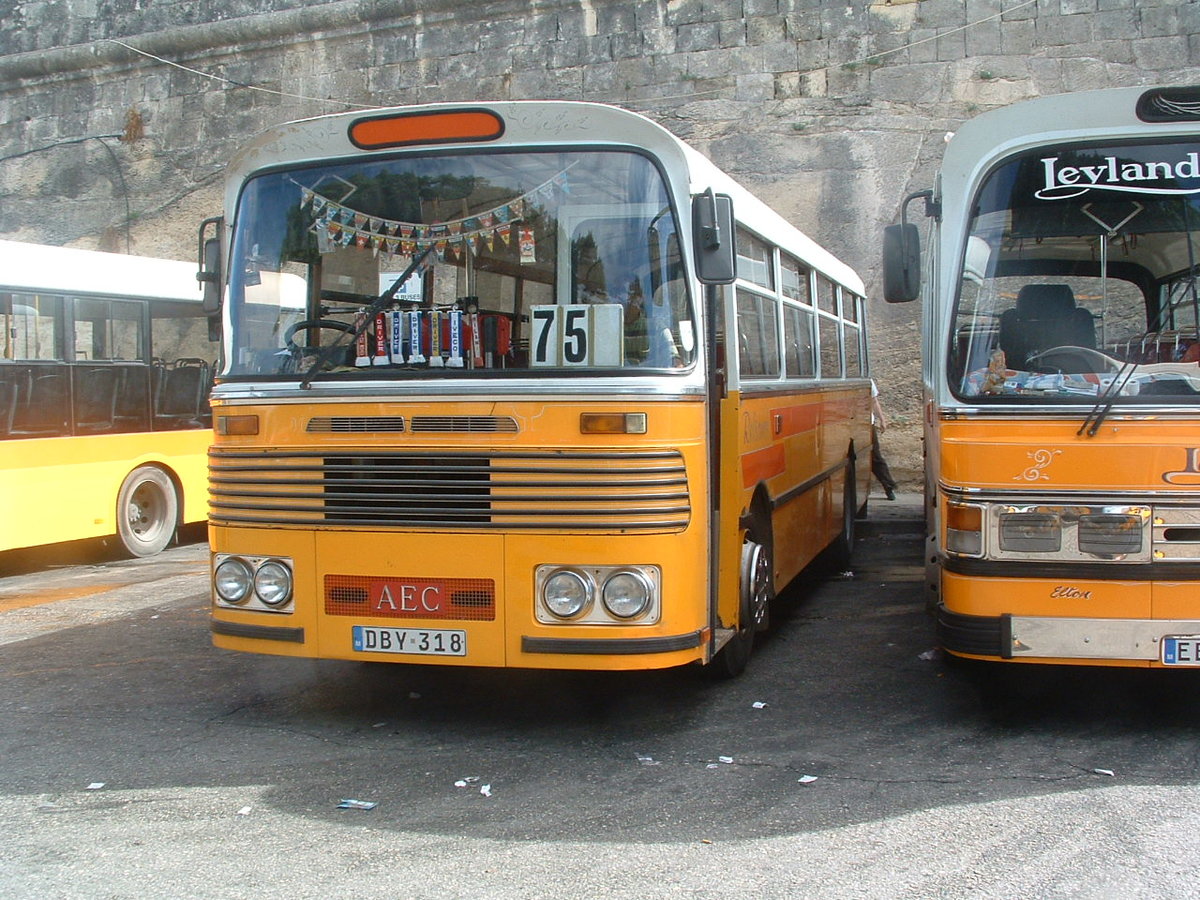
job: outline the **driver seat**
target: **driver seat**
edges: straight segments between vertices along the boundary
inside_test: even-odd
[[[1070,286],[1065,284],[1028,284],[1021,288],[1014,307],[1004,311],[999,318],[999,346],[1004,351],[1008,369],[1027,370],[1029,357],[1044,350],[1059,346],[1077,346],[1092,349],[1096,348],[1094,319],[1089,311],[1077,306]]]

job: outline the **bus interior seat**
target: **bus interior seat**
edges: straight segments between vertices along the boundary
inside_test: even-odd
[[[118,370],[112,367],[104,368],[98,367],[79,372],[83,377],[75,378],[75,427],[78,432],[91,433],[112,432],[115,423],[118,391]]]
[[[211,386],[211,367],[202,359],[180,359],[160,369],[156,382],[155,419],[161,424],[182,428],[200,426],[204,424],[201,419],[207,412],[208,393]]]
[[[18,395],[18,384],[12,380],[0,380],[0,435],[10,435],[12,430]]]
[[[1020,289],[1014,307],[1006,310],[1001,314],[999,324],[999,345],[1005,352],[1007,366],[1012,369],[1025,369],[1030,356],[1040,351],[1066,345],[1096,349],[1094,320],[1090,311],[1077,306],[1070,286],[1065,284],[1027,284]]]
[[[29,368],[23,373],[25,383],[22,390],[19,386],[10,434],[23,436],[55,436],[69,433],[67,413],[68,394],[66,369],[41,375]]]
[[[114,410],[114,430],[122,432],[150,430],[148,417],[152,388],[158,384],[159,367],[155,366],[134,365],[120,367]]]

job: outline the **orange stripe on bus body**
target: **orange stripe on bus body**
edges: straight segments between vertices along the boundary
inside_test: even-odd
[[[805,405],[773,409],[770,411],[773,433],[776,438],[784,438],[816,429],[821,419],[821,404],[810,403]]]
[[[775,444],[762,449],[744,454],[741,459],[743,479],[743,486],[747,488],[784,472],[785,468],[785,460],[784,449],[781,444]]]

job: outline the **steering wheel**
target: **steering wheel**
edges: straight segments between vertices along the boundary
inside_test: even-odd
[[[1029,356],[1026,361],[1031,370],[1055,373],[1071,374],[1115,372],[1120,369],[1120,362],[1107,354],[1091,348],[1069,345],[1061,345],[1044,350]]]
[[[354,333],[354,326],[341,321],[328,319],[304,319],[293,324],[284,331],[284,342],[287,349],[297,354],[303,354],[317,352],[318,348],[303,347],[297,344],[294,339],[295,335],[298,331],[315,328],[335,330],[348,334]]]

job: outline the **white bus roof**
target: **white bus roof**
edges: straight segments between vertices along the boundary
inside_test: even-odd
[[[200,286],[196,279],[197,264],[180,261],[0,240],[0,290],[19,292],[49,292],[135,298],[164,299],[194,302],[202,300]]]

